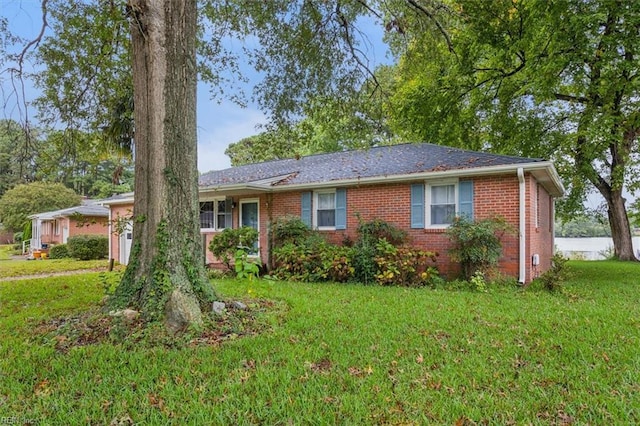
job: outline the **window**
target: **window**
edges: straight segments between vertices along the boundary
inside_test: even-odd
[[[316,226],[319,228],[335,227],[335,191],[330,192],[318,193],[316,195],[317,204],[316,215]]]
[[[415,229],[434,228],[444,228],[451,224],[456,216],[473,219],[474,190],[472,180],[448,180],[446,181],[436,181],[425,184],[421,183],[411,184],[410,219],[411,228]]]
[[[207,201],[200,202],[200,229],[223,229],[231,226],[231,206],[232,202],[231,199],[219,199],[221,200]]]
[[[322,230],[343,230],[347,229],[347,190],[343,188],[330,189],[313,192],[303,192],[301,202],[301,220],[310,227]]]
[[[214,220],[215,216],[214,209],[214,202],[210,201],[205,202],[200,202],[200,229],[215,229],[215,224]]]
[[[430,191],[431,200],[430,205],[430,225],[447,225],[452,223],[456,213],[456,184],[448,184],[446,185],[430,185]]]
[[[216,219],[217,217],[217,224],[216,228],[221,229],[232,226],[229,222],[229,226],[227,226],[227,211],[226,206],[227,200],[218,200],[216,202],[217,214]]]

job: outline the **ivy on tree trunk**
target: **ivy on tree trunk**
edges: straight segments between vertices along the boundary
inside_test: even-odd
[[[215,296],[205,274],[198,217],[198,182],[196,126],[196,0],[130,0],[127,7],[131,26],[133,65],[135,144],[135,171],[134,238],[130,261],[124,276],[113,297],[114,306],[138,308],[147,320],[164,321],[170,328],[177,329],[202,322],[202,307],[214,300]]]

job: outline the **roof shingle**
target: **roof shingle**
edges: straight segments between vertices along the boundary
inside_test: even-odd
[[[298,159],[286,159],[246,165],[206,173],[200,176],[199,183],[203,187],[217,185],[238,184],[271,181],[271,185],[288,184],[303,184],[410,174],[451,170],[458,170],[485,167],[540,162],[544,160],[479,152],[426,143],[375,147],[367,150],[338,152],[312,155]]]

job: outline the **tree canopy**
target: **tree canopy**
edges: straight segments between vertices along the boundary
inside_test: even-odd
[[[35,182],[28,184],[21,184],[7,191],[0,199],[0,221],[6,229],[15,232],[22,230],[24,225],[28,220],[28,216],[32,214],[41,213],[76,206],[80,204],[81,198],[72,190],[59,183]]]
[[[437,142],[505,153],[554,159],[570,193],[563,206],[570,212],[580,211],[590,189],[594,188],[605,198],[617,258],[634,260],[623,191],[637,188],[638,140],[640,132],[640,62],[637,57],[640,46],[640,4],[633,2],[567,0],[547,2],[526,1],[482,2],[460,0],[452,2],[445,10],[442,20],[446,37],[404,29],[412,37],[398,64],[397,83],[390,106],[393,130],[408,137],[436,138]]]

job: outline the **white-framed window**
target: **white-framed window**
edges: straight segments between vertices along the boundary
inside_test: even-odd
[[[226,205],[232,201],[229,199],[216,199],[214,200],[202,201],[199,203],[200,207],[200,211],[199,215],[200,221],[200,226],[201,230],[221,230],[231,226],[231,220],[229,212],[231,206]]]
[[[336,223],[336,193],[335,188],[331,190],[326,190],[314,192],[314,204],[313,221],[314,219],[313,227],[322,230],[331,230],[335,229]]]
[[[458,203],[458,181],[440,181],[428,183],[426,189],[426,226],[435,228],[442,227],[446,227],[452,224],[459,210]]]

